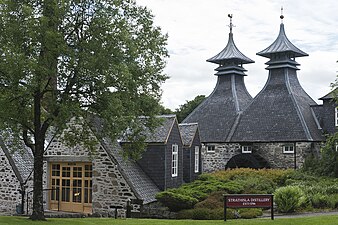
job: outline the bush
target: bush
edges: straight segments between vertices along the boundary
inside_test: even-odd
[[[286,186],[277,189],[274,194],[275,196],[275,202],[277,206],[278,211],[288,213],[293,212],[298,209],[299,209],[305,199],[305,196],[303,192],[300,187],[296,186]]]
[[[316,193],[318,194],[314,194],[311,199],[312,206],[315,208],[334,208],[334,205],[332,201],[328,195],[323,195],[325,194]]]
[[[238,210],[240,217],[241,218],[246,219],[257,218],[258,216],[262,216],[263,214],[263,213],[262,209],[258,208],[242,208]]]
[[[161,192],[156,195],[156,199],[162,203],[164,205],[170,209],[168,210],[175,212],[185,209],[190,209],[199,201],[195,198],[175,193],[168,191],[164,191],[166,192]]]
[[[213,209],[222,208],[224,204],[223,194],[224,196],[225,192],[223,191],[216,191],[218,192],[214,192],[208,196],[208,198],[200,202],[195,205],[195,208],[202,208]]]

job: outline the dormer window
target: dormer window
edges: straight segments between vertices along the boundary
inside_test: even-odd
[[[248,154],[252,153],[252,146],[243,146],[241,147],[242,149],[242,153],[244,154]]]
[[[294,153],[294,145],[292,144],[286,144],[288,145],[284,145],[283,148],[283,153],[287,154],[290,153]]]

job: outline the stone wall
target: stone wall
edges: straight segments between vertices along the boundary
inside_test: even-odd
[[[251,143],[252,149],[252,154],[256,154],[263,158],[267,161],[271,168],[301,168],[305,160],[306,156],[312,153],[316,155],[319,155],[321,144],[320,142],[294,142],[288,143],[277,142],[273,143]],[[227,164],[231,158],[241,153],[241,143],[208,143],[202,145],[202,150],[203,172],[210,172],[220,170],[224,170]],[[286,144],[294,144],[295,148],[295,154],[291,153],[283,153],[283,146]],[[215,146],[214,151],[207,151],[208,146]]]
[[[1,148],[0,149],[0,189],[1,190],[0,197],[0,215],[12,215],[16,213],[16,206],[17,204],[21,204],[21,195],[18,190],[20,190],[20,183],[15,174],[6,156]]]
[[[227,163],[232,157],[238,154],[240,154],[240,145],[237,143],[208,143],[202,145],[202,171],[205,172],[209,172],[221,170],[224,170]],[[215,150],[213,151],[209,151],[207,150],[208,146],[215,146]]]
[[[56,162],[74,161],[83,162],[92,162],[93,173],[92,180],[93,184],[92,197],[92,207],[93,215],[100,216],[115,216],[115,206],[121,206],[125,208],[129,199],[135,198],[135,196],[127,182],[120,171],[118,165],[114,163],[110,156],[101,145],[98,146],[93,157],[89,155],[89,151],[79,145],[73,148],[67,147],[57,140],[55,138],[46,152],[46,164],[51,161]],[[125,209],[118,210],[118,214],[125,214]],[[45,174],[44,178],[48,181],[49,172]],[[48,182],[45,182],[45,189],[48,185]]]

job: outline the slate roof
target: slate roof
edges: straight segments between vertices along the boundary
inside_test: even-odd
[[[161,143],[165,144],[167,141],[176,119],[176,115],[162,115],[156,117],[160,119],[160,124],[152,133],[149,129],[145,128],[144,132],[146,136],[146,138],[145,142],[150,143]]]
[[[198,123],[201,142],[222,142],[226,141],[239,114],[251,101],[252,99],[246,88],[244,83],[245,69],[239,64],[250,63],[254,62],[240,52],[234,43],[232,31],[230,32],[227,46],[217,55],[207,60],[209,62],[220,64],[220,66],[216,69],[218,78],[217,83],[212,93],[191,113],[183,120],[183,123]]]
[[[5,141],[1,136],[0,138],[0,146],[4,152],[9,161],[11,166],[12,166],[14,172],[21,183],[25,183],[25,182],[30,176],[33,170],[34,161],[33,156],[31,149],[24,145],[24,143],[20,143],[15,145],[11,142],[10,138],[6,138]]]
[[[105,138],[100,142],[106,151],[111,157],[114,162],[117,163],[119,169],[130,186],[138,198],[139,199],[143,200],[143,204],[145,204],[156,201],[155,195],[160,191],[154,183],[143,171],[137,164],[136,162],[126,159],[122,158],[122,149],[120,145],[117,141],[112,142],[109,138]]]
[[[282,22],[280,25],[280,29],[279,34],[277,38],[270,46],[256,54],[264,57],[271,58],[271,55],[277,53],[283,53],[289,52],[293,54],[293,57],[297,57],[308,56],[308,54],[304,52],[291,43],[285,34],[284,25]]]
[[[228,75],[224,76],[219,76],[215,89],[196,109],[183,120],[183,123],[198,123],[201,140],[201,142],[225,142],[236,119],[240,112],[250,103],[252,99],[251,95],[247,91],[244,82],[244,77],[236,75]]]
[[[231,138],[231,142],[270,142],[301,141],[322,141],[323,138],[313,111],[310,105],[317,105],[315,101],[304,91],[299,82],[297,76],[297,70],[289,52],[293,52],[298,56],[305,56],[306,54],[295,48],[287,39],[284,31],[284,27],[282,23],[279,36],[275,42],[269,47],[258,54],[267,57],[272,58],[270,62],[276,60],[274,54],[278,52],[282,58],[287,59],[277,67],[268,67],[269,71],[269,77],[265,86],[262,90],[253,100],[243,112],[240,116],[238,120]]]
[[[218,64],[225,64],[223,63],[230,60],[234,60],[238,61],[239,64],[243,64],[254,63],[254,61],[249,58],[239,51],[239,50],[236,46],[233,39],[233,33],[229,33],[229,37],[228,42],[225,48],[219,53],[206,61]]]
[[[199,134],[197,133],[198,129],[198,124],[196,123],[183,123],[179,124],[179,127],[183,143],[184,146],[187,147],[191,147],[192,144],[195,136]]]

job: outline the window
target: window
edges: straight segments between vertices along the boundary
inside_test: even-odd
[[[336,106],[335,111],[335,126],[338,126],[338,109]]]
[[[252,153],[252,146],[242,146],[242,153],[245,154]]]
[[[199,146],[195,146],[195,152],[194,156],[195,154],[195,159],[194,172],[197,173],[199,172],[199,156],[200,158],[199,150]]]
[[[294,153],[294,145],[292,144],[288,144],[290,145],[284,145],[283,148],[283,153]]]
[[[335,146],[335,151],[338,152],[338,143],[336,143]]]
[[[178,146],[179,145],[175,144],[173,145],[172,146],[172,177],[177,177],[178,175]]]
[[[208,153],[212,153],[215,152],[215,145],[207,145],[207,151]]]

